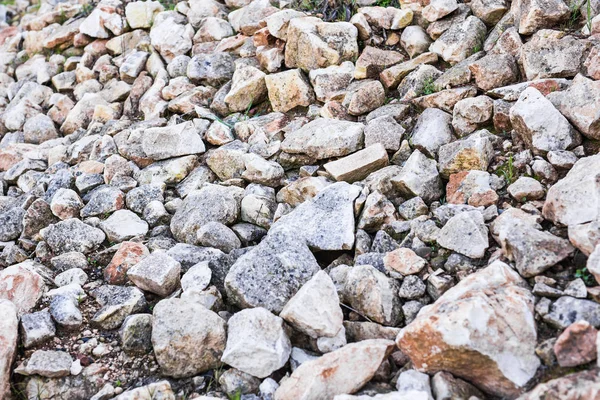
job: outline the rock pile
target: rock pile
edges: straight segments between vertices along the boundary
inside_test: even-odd
[[[0,0],[0,399],[93,400],[187,399],[304,400],[593,399],[600,391],[597,367],[600,321],[600,8],[599,0],[468,0],[354,0],[156,0]]]

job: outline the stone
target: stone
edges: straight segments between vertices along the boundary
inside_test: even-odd
[[[485,24],[481,20],[474,16],[469,16],[461,23],[454,24],[439,37],[430,47],[430,51],[437,54],[452,65],[462,61],[477,51],[473,51],[478,47],[481,48],[487,31]]]
[[[484,130],[480,130],[462,139],[441,146],[438,151],[438,163],[440,175],[444,177],[449,177],[450,175],[464,171],[479,170],[486,171],[493,157],[494,152],[491,138],[488,131]]]
[[[132,29],[145,28],[150,28],[157,13],[164,11],[164,8],[159,1],[144,1],[142,2],[136,2],[127,4],[125,8],[125,14],[127,22]]]
[[[401,331],[397,338],[398,347],[409,357],[418,371],[433,373],[443,370],[468,380],[493,395],[515,397],[534,375],[541,363],[535,354],[536,332],[533,316],[534,299],[522,279],[504,263],[497,261],[486,268],[470,275],[445,293],[432,305],[422,308],[416,319]],[[448,336],[447,332],[454,332],[459,328],[465,334]],[[516,362],[521,367],[517,370],[513,369]],[[478,310],[477,317],[471,311]],[[479,368],[471,368],[475,363]]]
[[[567,90],[558,92],[550,96],[551,101],[557,108],[582,134],[591,139],[600,139],[600,96],[600,84],[596,81],[587,78],[581,74],[577,74],[570,85]]]
[[[417,25],[411,25],[403,29],[400,42],[405,51],[408,53],[411,58],[427,52],[432,42],[432,40],[424,29]]]
[[[568,172],[566,176],[551,187],[548,191],[542,212],[544,218],[563,225],[568,226],[590,222],[598,219],[598,208],[595,206],[597,197],[600,192],[596,188],[596,179],[600,166],[600,156],[595,156],[585,157],[576,162],[572,169]]]
[[[55,378],[66,376],[70,374],[70,369],[73,362],[72,358],[67,352],[61,351],[36,350],[26,362],[25,366],[19,366],[15,372],[24,375],[39,375],[44,377]]]
[[[524,44],[521,53],[520,62],[524,71],[525,76],[529,81],[544,78],[560,78],[573,77],[578,73],[583,60],[586,45],[572,36],[566,36],[561,32],[546,30],[540,30],[533,35],[531,40]]]
[[[367,317],[371,320],[386,326],[396,326],[402,320],[402,316],[400,300],[397,295],[398,285],[394,279],[390,278],[370,265],[357,265],[348,272],[344,289],[344,299],[349,303],[351,307]]]
[[[194,34],[194,30],[191,25],[184,22],[188,21],[182,16],[174,11],[166,11],[155,16],[153,24],[149,34],[152,45],[168,63],[176,57],[187,53],[192,47],[192,41]],[[172,39],[177,37],[177,41]]]
[[[42,344],[56,335],[56,330],[50,314],[47,309],[45,309],[40,311],[22,315],[20,320],[21,332],[21,340],[24,347],[28,348]]]
[[[454,137],[452,129],[453,117],[449,114],[437,108],[426,108],[420,115],[412,132],[410,143],[416,148],[429,157],[435,158],[440,147],[451,142]]]
[[[441,187],[442,183],[438,171],[435,160],[429,158],[416,149],[410,156],[404,165],[400,174],[393,177],[390,181],[395,188],[404,196],[411,198],[417,196],[422,198],[427,204],[440,198],[442,191]]]
[[[388,156],[385,147],[381,144],[377,143],[357,152],[334,161],[332,161],[324,165],[325,170],[337,181],[345,181],[351,183],[366,178],[369,174],[382,168],[388,165]]]
[[[486,96],[476,96],[478,97],[468,98],[458,101],[455,105],[453,111],[452,125],[456,133],[461,137],[471,133],[489,124],[492,118],[493,112],[493,100]]]
[[[551,305],[550,312],[543,317],[544,321],[558,329],[564,329],[576,322],[581,320],[589,322],[592,326],[596,328],[600,327],[600,305],[594,301],[582,299],[578,299],[568,296],[562,296]]]
[[[348,86],[347,91],[342,102],[342,104],[347,110],[350,115],[362,115],[374,110],[383,105],[385,101],[385,91],[383,86],[379,80],[360,80],[352,83]]]
[[[345,61],[353,60],[358,56],[359,50],[357,41],[358,31],[352,24],[345,22],[326,22],[314,17],[300,17],[289,20],[287,32],[287,41],[285,49],[285,65],[289,68],[300,68],[305,71],[339,64]]]
[[[392,115],[385,115],[371,119],[364,128],[365,143],[365,147],[369,147],[374,144],[381,143],[387,151],[396,151],[400,148],[401,140],[406,130],[398,123],[396,121]]]
[[[549,151],[558,150],[565,150],[573,147],[579,144],[581,140],[580,136],[573,128],[568,121],[537,89],[531,87],[524,90],[521,94],[518,101],[510,110],[510,118],[513,127],[519,135],[527,144],[535,154],[544,154]]]
[[[383,70],[392,66],[406,59],[399,52],[387,50],[382,50],[368,45],[361,53],[359,57],[356,61],[356,64],[354,70],[354,79],[367,79],[365,78],[377,79],[379,75]]]
[[[314,93],[307,79],[300,69],[295,69],[268,75],[265,78],[266,87],[268,91],[268,97],[274,112],[287,112],[299,106],[303,107],[307,107],[313,103],[315,99]]]
[[[263,307],[275,313],[280,313],[284,306],[311,277],[321,269],[306,244],[297,239],[297,229],[294,234],[283,232],[269,234],[259,244],[243,255],[232,265],[225,279],[225,288],[228,296],[233,303],[243,308],[252,307]],[[289,267],[293,265],[293,270]]]
[[[150,254],[148,249],[144,244],[129,241],[125,241],[120,244],[118,249],[112,258],[110,262],[103,271],[104,279],[107,283],[116,285],[125,283],[127,271],[133,266],[140,262],[142,258]]]
[[[586,321],[576,321],[561,333],[554,345],[554,352],[558,362],[561,367],[573,367],[591,362],[596,358],[596,339],[598,335],[598,331]]]
[[[201,226],[209,222],[214,221],[227,225],[231,224],[236,221],[240,212],[240,205],[243,193],[242,189],[234,187],[228,187],[211,184],[207,184],[199,190],[191,192],[185,199],[172,218],[170,226],[174,236],[179,241],[190,244],[196,244],[198,239],[197,233]]]
[[[188,271],[181,277],[181,286],[184,291],[192,289],[193,290],[203,290],[207,288],[210,283],[212,275],[212,272],[210,268],[210,263],[207,261],[202,261],[189,268]]]
[[[3,346],[0,346],[0,394],[4,399],[11,395],[11,384],[10,380],[12,363],[17,351],[18,335],[18,325],[19,321],[16,308],[11,301],[0,299],[0,310],[3,316],[0,322],[0,342]]]
[[[48,292],[48,296],[51,297],[49,310],[55,322],[64,328],[69,329],[77,329],[83,322],[83,316],[79,308],[79,303],[86,298],[86,295],[82,288],[77,284],[66,285]]]
[[[478,211],[465,211],[454,216],[442,227],[437,240],[439,245],[446,248],[457,252],[471,258],[482,258],[485,254],[485,250],[489,247],[487,226],[485,226],[482,214]]]
[[[221,359],[225,363],[237,369],[259,378],[264,378],[284,366],[288,359],[291,351],[291,345],[283,327],[283,320],[264,308],[259,307],[241,311],[233,315],[228,322],[228,334],[227,343]]]
[[[588,370],[570,374],[539,384],[531,391],[519,397],[519,400],[538,400],[554,398],[568,400],[575,400],[579,397],[594,397],[598,391],[599,384],[597,370]]]
[[[128,354],[145,354],[153,349],[151,340],[153,317],[149,314],[135,314],[129,316],[124,320],[119,332],[122,348]]]
[[[463,380],[452,376],[452,374],[443,371],[435,374],[431,380],[431,385],[433,394],[437,400],[450,400],[454,398],[458,398],[469,399],[473,397],[484,398],[483,393],[474,386]]]
[[[50,225],[39,232],[55,254],[61,254],[69,252],[73,252],[87,253],[93,251],[104,241],[106,237],[103,231],[99,229],[86,224],[75,218],[73,218]]]
[[[221,357],[225,348],[226,338],[226,323],[218,315],[199,304],[176,298],[161,300],[153,309],[152,342],[154,353],[164,375],[175,377],[184,377],[193,376],[219,366]]]
[[[482,90],[487,91],[517,82],[519,78],[519,70],[515,59],[512,55],[506,54],[489,54],[472,63],[468,66],[475,79],[476,85]]]
[[[57,275],[54,280],[55,284],[59,287],[68,285],[73,284],[77,284],[82,286],[88,281],[88,276],[82,269],[78,268],[72,268],[61,273]]]
[[[333,337],[342,329],[343,315],[340,307],[336,289],[330,277],[323,271],[319,271],[307,282],[303,285],[300,289],[287,303],[279,316],[295,328],[313,338],[326,337]]]
[[[289,400],[302,398],[309,400],[332,398],[337,395],[356,392],[373,377],[381,364],[393,350],[394,346],[393,342],[385,339],[372,339],[346,345],[339,349],[316,359],[305,362],[296,369],[289,378],[283,381],[275,394],[275,398],[279,400]]]
[[[230,253],[233,250],[241,247],[241,242],[233,231],[227,226],[215,221],[212,221],[205,224],[197,231],[198,243],[203,246],[216,248],[226,253]]]
[[[253,153],[247,153],[243,157],[245,168],[244,172],[242,174],[242,178],[254,183],[265,185],[265,186],[276,187],[280,186],[280,185],[285,173],[283,168],[276,162],[267,160]]]
[[[28,119],[23,126],[24,141],[27,143],[39,144],[59,137],[58,133],[51,118],[43,114],[39,114]]]
[[[507,191],[515,200],[523,202],[533,200],[537,200],[543,198],[545,194],[543,187],[540,182],[532,178],[528,177],[519,177],[515,182],[508,186]]]
[[[309,76],[310,82],[314,90],[316,99],[322,102],[341,99],[345,96],[346,90],[355,75],[355,65],[350,61],[346,61],[338,65],[334,65],[324,68],[309,70]]]
[[[536,0],[532,1],[522,1],[518,2],[513,5],[515,24],[520,34],[525,35],[533,34],[542,29],[552,27],[564,21],[568,18],[570,11],[569,7],[565,2],[558,0],[553,0],[546,2]]]
[[[244,64],[239,64],[236,69],[233,75],[231,88],[225,97],[224,101],[231,112],[243,112],[248,109],[254,104],[258,104],[266,98],[267,94],[267,89],[265,78],[266,74],[258,69],[252,66]]]
[[[147,129],[141,133],[141,148],[146,157],[152,160],[162,160],[177,157],[201,153],[205,152],[205,146],[192,121],[175,125],[163,127],[155,127]]]
[[[499,198],[498,194],[491,188],[492,180],[490,174],[484,171],[475,170],[465,171],[450,175],[448,183],[446,187],[446,197],[449,204],[468,204],[477,207],[482,206],[486,207],[495,204]]]
[[[88,203],[80,210],[80,216],[83,218],[102,215],[104,216],[114,211],[121,209],[125,207],[125,197],[122,191],[115,187],[107,185],[103,185],[95,189],[90,193]]]
[[[37,305],[46,290],[46,285],[42,276],[35,271],[35,264],[29,261],[19,264],[15,264],[0,271],[0,299],[10,300],[14,305],[19,316],[28,312]]]
[[[83,202],[76,192],[70,189],[60,188],[54,195],[50,204],[50,208],[55,216],[63,220],[71,218],[75,218],[79,216],[80,211],[84,206]]]
[[[17,239],[21,233],[23,225],[22,222],[25,212],[26,211],[19,207],[14,207],[9,210],[1,214],[0,215],[0,240],[5,241],[9,241]]]
[[[427,264],[425,260],[416,254],[413,250],[406,248],[400,248],[386,254],[383,261],[386,270],[397,272],[405,276],[419,273],[424,269]]]
[[[135,287],[128,287],[112,285],[103,285],[96,289],[92,293],[96,300],[102,306],[92,318],[92,322],[104,329],[115,329],[121,326],[125,318],[131,314],[140,312],[147,306],[145,300],[143,292]]]
[[[151,397],[163,400],[175,400],[175,395],[173,391],[169,382],[165,380],[153,383],[130,390],[126,391],[114,398],[116,400],[139,400],[146,399],[149,393]]]
[[[127,270],[127,276],[136,286],[143,290],[149,291],[163,297],[170,295],[180,284],[180,276],[181,266],[179,262],[162,252],[154,252],[144,258],[139,262]]]
[[[205,83],[211,85],[217,85],[231,79],[233,76],[235,69],[233,58],[230,54],[222,52],[216,52],[212,54],[199,54],[192,57],[187,66],[186,75],[193,83]]]
[[[345,156],[362,148],[364,139],[364,124],[347,121],[319,118],[309,123],[294,131],[287,134],[281,145],[282,150],[291,154],[305,154],[316,159],[320,159]]]
[[[144,236],[148,231],[148,224],[131,211],[127,210],[117,210],[108,218],[100,223],[100,227],[104,232],[109,241],[115,243],[119,243],[133,238],[139,236]]]

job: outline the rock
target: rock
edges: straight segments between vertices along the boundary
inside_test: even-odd
[[[188,377],[218,367],[222,355],[225,348],[226,334],[226,323],[218,315],[199,304],[175,298],[161,300],[153,309],[152,342],[154,353],[164,375],[175,377]]]
[[[384,115],[379,117],[371,119],[366,126],[364,130],[365,142],[365,147],[369,147],[378,143],[381,143],[387,151],[396,151],[400,148],[401,140],[406,130],[399,124],[398,124],[392,115]]]
[[[174,237],[180,241],[191,244],[197,243],[197,232],[201,226],[209,222],[214,221],[219,222],[226,225],[231,224],[237,220],[240,210],[240,203],[242,198],[243,190],[239,188],[208,184],[199,190],[191,192],[184,200],[182,205],[178,208],[171,221],[170,227]]]
[[[79,216],[80,211],[84,206],[83,202],[76,192],[70,189],[60,188],[54,195],[50,204],[50,208],[55,216],[63,220],[71,218],[75,218]]]
[[[155,16],[153,24],[149,34],[152,45],[168,63],[176,57],[187,53],[192,47],[192,41],[194,34],[194,30],[191,25],[185,23],[187,19],[173,11],[166,11]]]
[[[326,102],[332,100],[342,99],[346,93],[347,87],[353,79],[355,72],[354,64],[350,61],[346,61],[338,65],[333,65],[326,68],[316,69],[309,70],[309,78],[314,90],[316,99],[322,102]]]
[[[225,288],[231,301],[241,307],[263,307],[275,313],[280,313],[284,306],[309,279],[320,269],[308,247],[301,241],[297,240],[297,229],[294,234],[283,232],[269,234],[255,247],[240,257],[232,266],[225,279]],[[294,264],[293,270],[288,268]]]
[[[231,366],[256,377],[263,378],[284,366],[288,359],[291,349],[290,341],[283,328],[283,320],[262,307],[240,311],[230,318],[228,322],[228,335],[227,344],[221,360]]]
[[[271,227],[270,234],[281,233],[288,235],[295,235],[296,240],[303,239],[309,247],[318,250],[347,250],[352,248],[354,244],[354,200],[360,195],[360,187],[343,182],[339,182],[328,186],[322,190],[310,201],[304,202],[287,215],[283,216]]]
[[[530,87],[523,91],[517,102],[510,110],[510,117],[512,125],[519,135],[528,145],[535,154],[544,154],[549,151],[558,150],[565,150],[573,147],[579,144],[581,140],[580,136],[573,128],[566,119],[537,89]]]
[[[535,0],[533,1],[521,1],[514,4],[511,11],[514,11],[515,26],[517,27],[520,34],[525,35],[533,34],[542,29],[552,27],[564,21],[568,18],[570,11],[568,6],[562,0],[553,0],[546,2]]]
[[[54,378],[66,376],[70,374],[70,369],[73,362],[72,358],[67,352],[59,351],[36,350],[26,362],[26,364],[18,367],[15,372],[24,375],[32,375],[36,374],[45,377]]]
[[[319,271],[306,283],[300,289],[287,303],[280,314],[280,316],[295,328],[313,338],[326,337],[333,337],[339,332],[342,327],[343,315],[338,300],[336,289],[330,277],[323,271]]]
[[[177,125],[162,127],[155,127],[147,129],[143,132],[143,136],[140,138],[142,150],[146,157],[155,160],[161,160],[176,157],[202,153],[205,151],[205,146],[193,123],[191,122],[185,122]]]
[[[541,184],[536,180],[532,178],[528,177],[519,177],[519,179],[510,185],[507,189],[508,192],[515,200],[523,202],[527,201],[540,199],[544,197],[545,193],[543,188]]]
[[[320,118],[310,122],[299,129],[287,134],[281,145],[282,150],[291,154],[305,154],[316,159],[320,159],[345,156],[362,148],[364,139],[364,128],[363,124],[348,121]]]
[[[125,207],[125,197],[122,191],[115,187],[107,185],[103,185],[95,189],[90,195],[88,203],[80,210],[80,216],[83,218],[94,216],[105,215],[114,211],[121,209]]]
[[[93,227],[84,223],[78,219],[73,218],[50,225],[39,232],[54,253],[59,254],[70,252],[88,253],[94,250],[104,241],[106,236],[102,230]]]
[[[233,231],[229,228],[221,223],[212,221],[207,223],[200,228],[197,233],[198,237],[198,243],[204,246],[217,248],[225,253],[229,253],[233,250],[241,247],[241,242]]]
[[[554,352],[558,362],[561,367],[572,367],[588,363],[592,361],[596,358],[596,340],[598,331],[586,321],[577,321],[569,326],[558,338],[554,346]]]
[[[475,207],[483,206],[486,207],[495,204],[498,200],[499,196],[491,187],[492,180],[490,174],[484,171],[474,170],[469,171],[465,171],[450,175],[449,182],[446,187],[446,196],[448,203],[455,204],[464,204],[466,203]]]
[[[47,309],[45,309],[40,311],[22,315],[21,318],[21,337],[22,343],[25,348],[28,348],[42,344],[56,335],[56,330],[50,314]]]
[[[473,397],[484,398],[484,395],[477,388],[465,381],[458,378],[453,377],[452,374],[445,372],[438,372],[431,378],[431,387],[436,400],[450,400],[456,398],[469,399]]]
[[[371,46],[367,46],[356,61],[356,65],[354,69],[354,79],[367,79],[365,78],[377,79],[380,73],[385,69],[402,61],[405,59],[402,54],[396,51],[382,50]]]
[[[324,167],[328,173],[332,175],[337,181],[345,181],[351,183],[365,178],[371,173],[388,165],[388,156],[385,148],[382,144],[377,143],[357,152],[337,160],[325,164]]]
[[[486,130],[480,130],[463,139],[449,143],[440,147],[438,153],[438,162],[440,175],[444,177],[449,177],[450,175],[464,171],[479,170],[486,171],[493,157],[493,148],[492,141],[489,134]]]
[[[577,73],[568,89],[551,95],[551,100],[558,109],[582,134],[591,139],[600,139],[600,120],[599,116],[600,108],[600,84]]]
[[[572,36],[566,36],[561,32],[545,30],[540,30],[533,35],[531,40],[524,44],[521,53],[520,61],[526,77],[530,81],[535,79],[548,78],[558,78],[573,77],[578,73],[583,60],[586,45]]]
[[[58,133],[51,118],[43,114],[39,114],[28,119],[23,126],[24,141],[27,143],[39,144],[59,137]]]
[[[432,42],[432,40],[424,29],[417,25],[406,26],[402,32],[401,39],[401,44],[404,49],[409,55],[412,58],[423,53],[427,52]]]
[[[418,150],[415,150],[408,159],[404,165],[400,174],[394,177],[390,181],[393,186],[399,190],[401,194],[409,198],[417,196],[422,198],[425,202],[429,203],[440,198],[442,193],[441,188],[441,182],[435,161],[428,158]]]
[[[453,25],[440,36],[430,47],[430,51],[436,53],[446,61],[453,65],[464,60],[468,57],[475,53],[474,49],[481,48],[486,34],[487,29],[485,25],[481,20],[474,16],[469,16],[463,22]]]
[[[548,190],[542,213],[545,219],[568,226],[590,222],[598,219],[598,211],[595,205],[597,197],[600,193],[596,188],[596,179],[600,166],[600,155],[580,158],[564,178],[560,180]]]
[[[395,347],[392,341],[381,339],[373,339],[347,345],[314,360],[308,361],[299,366],[290,377],[282,382],[275,394],[276,400],[307,399],[317,399],[332,398],[336,395],[355,392],[371,379],[381,364]]]
[[[100,226],[109,241],[119,243],[130,239],[137,236],[144,236],[148,230],[148,224],[142,220],[134,213],[128,210],[118,210],[100,224]]]
[[[14,207],[9,210],[1,214],[0,215],[0,241],[9,241],[17,239],[21,233],[23,228],[23,224],[22,222],[25,212],[26,211],[19,207]]]
[[[300,17],[289,20],[287,32],[287,41],[285,49],[285,65],[289,68],[300,68],[305,71],[339,64],[343,62],[355,59],[358,55],[359,50],[357,41],[358,31],[352,24],[345,22],[324,22],[314,17]]]
[[[437,241],[439,245],[467,256],[471,258],[480,258],[484,256],[485,250],[489,247],[488,236],[488,232],[484,222],[482,214],[478,211],[466,211],[458,214],[454,216],[444,225],[439,233]]]
[[[145,28],[150,28],[157,13],[164,11],[164,8],[159,1],[146,1],[144,2],[136,2],[127,4],[125,8],[125,14],[127,22],[132,29]]]
[[[569,296],[562,296],[551,305],[550,312],[543,317],[544,321],[559,329],[564,329],[576,322],[581,320],[586,321],[596,328],[600,326],[600,305],[593,301],[581,299],[577,299]]]
[[[212,54],[200,54],[192,57],[187,66],[186,75],[192,82],[205,83],[211,85],[217,85],[231,79],[234,73],[235,69],[233,58],[230,54],[221,52],[216,52]]]
[[[5,299],[11,301],[14,305],[19,316],[28,312],[35,307],[46,290],[46,286],[42,276],[36,272],[34,268],[35,264],[28,261],[23,263],[10,266],[0,271],[0,299]]]
[[[314,93],[307,79],[299,68],[274,74],[270,74],[265,77],[265,81],[269,99],[274,112],[286,112],[298,106],[307,107],[314,102]]]
[[[17,309],[10,300],[0,300],[0,310],[4,316],[0,321],[0,342],[3,346],[0,346],[0,394],[4,399],[11,395],[11,385],[10,381],[11,371],[11,366],[17,349],[18,337],[18,322]]]
[[[83,317],[79,308],[79,303],[87,297],[80,285],[72,284],[50,291],[48,294],[51,298],[49,310],[54,320],[58,324],[64,328],[69,329],[77,329],[83,322]]]
[[[486,268],[470,275],[440,297],[433,305],[424,307],[415,320],[401,331],[396,341],[401,350],[409,356],[417,370],[427,372],[436,372],[443,370],[468,380],[491,394],[514,397],[534,375],[540,363],[535,355],[536,333],[533,317],[533,296],[524,286],[524,281],[504,263],[497,261]],[[455,332],[460,328],[465,334],[448,336],[445,332]],[[471,312],[478,309],[477,319]],[[513,369],[516,362],[521,367],[517,370]],[[479,368],[472,368],[475,362]]]
[[[243,112],[254,104],[258,104],[266,98],[267,93],[267,89],[265,77],[265,73],[252,66],[244,64],[239,64],[233,75],[231,89],[224,99],[230,111],[235,112]]]
[[[82,269],[78,268],[72,268],[61,273],[56,276],[54,282],[59,287],[68,285],[73,284],[77,284],[81,286],[87,282],[88,276]]]
[[[146,246],[140,243],[125,241],[120,244],[119,248],[107,266],[104,270],[104,278],[107,283],[112,284],[124,284],[126,281],[126,274],[129,268],[137,264],[141,259],[150,254]]]
[[[154,397],[155,398],[163,400],[175,400],[175,395],[172,390],[171,386],[169,382],[165,380],[153,383],[130,390],[123,393],[114,398],[114,400],[143,400],[147,399],[148,394],[150,393],[150,398]]]
[[[405,396],[409,395],[416,396],[420,398],[433,399],[431,392],[430,380],[428,375],[414,370],[406,370],[408,371],[401,372],[398,378],[396,386],[399,392]]]
[[[451,123],[453,120],[452,116],[445,112],[436,108],[426,108],[420,115],[414,128],[413,129],[410,141],[413,146],[429,157],[435,158],[440,147],[451,142],[454,138]]]
[[[261,184],[266,186],[279,187],[284,176],[284,169],[277,162],[265,160],[264,158],[252,153],[248,153],[243,156],[245,166],[245,170],[242,174],[242,178],[254,183]]]
[[[347,91],[342,102],[342,104],[347,110],[350,115],[360,115],[365,114],[378,108],[385,104],[385,91],[383,86],[379,80],[360,80],[352,83],[348,86]]]
[[[519,397],[519,400],[538,400],[554,398],[568,400],[575,400],[579,397],[580,398],[592,397],[597,393],[599,384],[598,374],[598,370],[590,370],[569,374],[564,376],[547,382],[538,384],[533,390]]]
[[[98,288],[92,293],[98,303],[102,306],[93,317],[92,321],[104,329],[115,329],[121,326],[125,318],[131,314],[141,312],[146,306],[144,295],[141,290],[134,287],[128,287],[108,285],[103,285]]]
[[[163,297],[170,295],[180,284],[180,275],[181,267],[180,263],[162,252],[156,252],[147,256],[127,271],[128,278],[138,287],[143,290],[149,291]]]
[[[370,265],[357,265],[348,272],[344,289],[344,299],[349,303],[351,307],[367,317],[371,320],[387,326],[396,326],[402,319],[400,299],[397,295],[398,285],[394,279],[390,278]]]
[[[427,262],[410,249],[406,248],[400,248],[386,254],[383,261],[386,270],[397,272],[405,276],[407,275],[418,274],[427,264]]]
[[[129,316],[124,320],[119,332],[123,350],[128,354],[144,354],[152,350],[152,345],[151,340],[153,317],[149,314],[135,314]]]
[[[451,13],[457,9],[459,4],[454,0],[434,0],[422,9],[422,15],[427,21],[432,22],[436,21]]]

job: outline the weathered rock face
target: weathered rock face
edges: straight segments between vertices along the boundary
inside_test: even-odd
[[[218,315],[199,304],[175,298],[160,301],[153,309],[152,344],[154,352],[164,375],[175,377],[184,377],[193,376],[205,371],[215,368],[219,365],[226,341],[226,323]]]
[[[597,177],[600,172],[600,156],[596,155],[595,156],[585,157],[579,160],[564,178],[559,181],[549,189],[543,209],[543,217],[554,222],[569,226],[593,221],[599,218],[598,211],[597,200],[600,195],[600,189],[598,188]]]
[[[306,362],[296,369],[292,375],[282,383],[275,393],[275,399],[279,400],[306,399],[316,399],[332,398],[337,395],[355,392],[371,379],[382,362],[395,347],[392,341],[381,339],[373,339],[347,345],[338,350],[334,351],[314,360]]]
[[[433,305],[424,307],[415,320],[401,331],[396,341],[401,350],[409,356],[418,370],[430,372],[445,371],[466,379],[487,392],[500,396],[516,397],[527,382],[533,377],[540,363],[534,352],[536,344],[536,331],[533,316],[533,296],[522,279],[504,263],[497,261],[486,268],[468,277],[442,295]]]
[[[83,253],[87,253],[95,249],[104,241],[106,236],[102,230],[93,227],[84,223],[78,219],[72,218],[49,226],[40,231],[41,236],[43,237],[54,253],[59,254],[74,251]]]

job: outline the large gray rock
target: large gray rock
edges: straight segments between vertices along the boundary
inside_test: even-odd
[[[190,121],[179,124],[162,127],[154,127],[145,130],[141,140],[141,148],[148,158],[155,160],[161,160],[176,157],[201,153],[205,152],[205,146],[193,122]]]
[[[180,285],[181,264],[166,254],[167,253],[157,251],[145,257],[139,262],[127,270],[127,277],[140,289],[152,292],[160,296],[165,297],[171,294]]]
[[[485,254],[485,250],[489,247],[488,236],[488,231],[485,225],[482,213],[478,211],[467,211],[458,214],[449,219],[439,232],[437,241],[440,246],[457,252],[472,258],[482,258]]]
[[[468,57],[472,55],[477,47],[481,48],[483,44],[487,30],[485,24],[478,18],[474,16],[469,16],[461,23],[457,23],[453,25],[440,36],[430,47],[430,51],[436,53],[446,61],[453,65],[464,60]]]
[[[334,119],[320,118],[307,124],[295,131],[287,134],[281,145],[281,149],[287,153],[296,154],[305,154],[316,159],[320,159],[345,156],[362,148],[364,141],[364,125],[359,123]]]
[[[576,298],[568,296],[562,296],[550,306],[550,312],[543,317],[544,321],[558,329],[564,329],[577,321],[585,320],[596,328],[600,327],[600,304],[590,300]]]
[[[229,271],[225,279],[225,286],[228,296],[232,302],[243,308],[254,307],[263,307],[275,313],[279,313],[285,305],[296,293],[320,268],[311,252],[303,240],[298,240],[298,231],[289,232],[282,230],[276,233],[271,233],[258,245],[247,252],[236,261]]]
[[[226,322],[215,313],[196,303],[176,298],[161,300],[153,309],[152,344],[157,361],[161,368],[162,374],[177,378],[193,376],[219,366],[221,357],[225,348],[226,336]]]
[[[439,199],[442,194],[442,183],[435,160],[429,158],[416,149],[410,156],[402,168],[400,174],[391,178],[390,182],[402,195],[410,198],[415,197],[421,197],[424,201],[429,203]]]
[[[55,327],[50,314],[47,309],[45,309],[40,311],[22,315],[21,318],[21,339],[24,347],[27,348],[41,344],[55,335],[56,331]]]
[[[243,189],[233,186],[228,187],[218,185],[208,184],[199,190],[191,192],[184,200],[183,203],[177,210],[171,221],[171,230],[175,238],[183,243],[193,244],[197,244],[197,232],[201,226],[209,222],[214,221],[227,225],[234,223],[237,219],[240,211],[240,205],[243,195]]]
[[[144,236],[148,231],[148,224],[131,211],[127,210],[118,210],[100,224],[101,229],[105,232],[107,238],[110,242],[117,243],[125,241],[137,236]]]
[[[311,248],[318,250],[350,250],[354,243],[354,201],[359,195],[361,191],[360,187],[343,182],[339,182],[328,186],[322,190],[312,199],[301,204],[288,214],[282,217],[271,227],[270,234],[284,232],[296,236],[296,240],[303,240]]]
[[[522,92],[518,100],[510,110],[510,118],[512,126],[519,135],[531,149],[536,154],[544,154],[549,151],[562,150],[566,150],[574,147],[581,142],[580,134],[574,129],[568,121],[539,90],[529,87]]]
[[[543,214],[544,218],[560,224],[568,226],[590,222],[600,218],[600,211],[597,205],[600,200],[600,189],[598,177],[600,174],[600,155],[593,155],[595,156],[585,157],[576,162],[573,167],[564,178],[559,181],[548,190],[545,203],[543,209]]]
[[[454,138],[451,124],[453,116],[437,108],[426,108],[419,117],[411,135],[410,143],[416,148],[429,157],[435,158],[440,147],[451,142]]]
[[[70,252],[88,253],[94,250],[104,241],[106,236],[103,231],[99,229],[86,224],[78,219],[75,218],[59,222],[41,230],[40,234],[55,254],[60,254]]]
[[[283,320],[264,308],[259,307],[240,311],[233,315],[228,322],[228,333],[227,344],[221,360],[232,367],[259,378],[265,378],[275,371],[281,368],[287,363],[291,350],[290,340],[285,332]]]
[[[69,375],[71,366],[73,361],[69,353],[62,351],[56,351],[36,350],[26,362],[26,364],[19,367],[15,372],[24,375],[38,375],[51,378],[61,377]]]
[[[136,287],[128,286],[104,285],[91,292],[101,307],[92,318],[92,322],[96,324],[103,329],[115,329],[121,326],[124,320],[130,315],[144,310],[147,306],[143,292]]]

